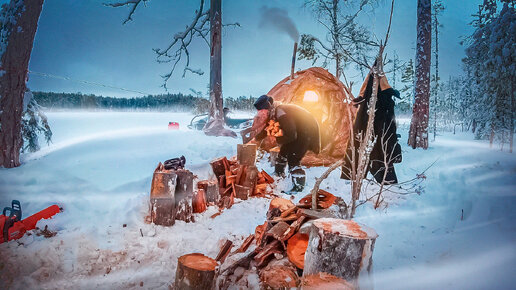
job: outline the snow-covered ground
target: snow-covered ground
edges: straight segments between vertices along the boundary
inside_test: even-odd
[[[65,210],[53,218],[39,223],[40,227],[47,225],[58,234],[51,238],[32,235],[0,245],[0,285],[15,289],[103,289],[136,288],[165,289],[174,280],[177,256],[198,251],[214,258],[224,238],[229,238],[237,244],[263,222],[269,201],[265,199],[252,199],[240,202],[214,219],[209,217],[217,211],[212,206],[205,214],[197,215],[195,223],[178,222],[169,228],[143,223],[148,210],[148,199],[152,172],[159,161],[184,155],[189,169],[202,179],[211,175],[208,162],[215,157],[236,155],[237,139],[204,136],[201,132],[185,129],[192,115],[163,113],[61,113],[47,113],[54,133],[54,142],[37,153],[22,155],[23,166],[12,169],[0,169],[0,206],[9,206],[12,199],[21,200],[25,217],[57,202]],[[388,205],[376,211],[368,203],[358,209],[356,219],[376,230],[379,235],[373,252],[375,289],[513,289],[516,282],[516,210],[516,155],[490,148],[486,142],[473,140],[473,135],[466,133],[455,135],[445,133],[427,150],[413,150],[403,146],[403,162],[395,167],[400,181],[412,179],[435,161],[426,174],[423,193],[400,196],[392,193],[387,195]],[[334,172],[321,188],[349,200],[349,185],[339,178],[339,172]],[[313,168],[308,171],[308,190],[325,168]],[[168,121],[179,121],[182,128],[178,131],[167,131]],[[401,140],[406,140],[406,120],[401,120]],[[287,182],[281,182],[280,187],[288,186]],[[270,173],[271,167],[263,165]]]

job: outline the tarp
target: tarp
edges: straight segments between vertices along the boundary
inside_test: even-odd
[[[302,165],[309,166],[327,166],[339,159],[344,157],[345,152],[350,133],[349,127],[352,123],[356,112],[354,107],[350,104],[353,97],[349,89],[339,80],[333,75],[325,69],[319,66],[296,72],[292,81],[288,76],[282,80],[269,91],[268,95],[272,97],[275,102],[288,103],[292,103],[303,107],[312,113],[316,118],[319,124],[321,137],[321,152],[317,155],[309,151],[302,161]]]

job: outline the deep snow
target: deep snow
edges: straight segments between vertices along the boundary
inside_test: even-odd
[[[64,207],[64,212],[37,225],[57,231],[57,236],[47,239],[41,236],[27,235],[20,240],[0,245],[0,280],[14,289],[25,288],[61,289],[66,288],[94,289],[139,288],[165,289],[174,280],[177,256],[198,251],[214,258],[224,238],[229,238],[237,244],[263,222],[269,200],[256,198],[240,202],[213,220],[209,217],[217,211],[213,207],[201,215],[197,215],[195,223],[178,222],[169,228],[143,223],[148,210],[148,198],[152,173],[158,162],[182,155],[186,156],[188,168],[202,179],[210,176],[209,161],[215,157],[236,155],[237,139],[205,136],[202,132],[184,129],[192,116],[188,114],[91,112],[55,113],[49,112],[48,117],[54,133],[54,142],[37,153],[22,155],[23,166],[12,169],[0,169],[0,206],[9,206],[12,199],[20,199],[25,217],[54,203]],[[376,211],[368,204],[359,207],[356,220],[375,229],[379,235],[373,252],[375,289],[494,289],[514,288],[516,263],[516,214],[512,207],[516,205],[516,157],[512,154],[492,149],[484,141],[475,141],[470,133],[454,135],[445,133],[425,151],[408,149],[402,142],[404,161],[395,167],[400,181],[409,180],[436,161],[427,172],[423,193],[402,196],[390,193],[387,197],[388,205]],[[321,187],[349,200],[349,184],[339,178],[339,172],[333,172]],[[313,168],[308,171],[307,193],[324,168]],[[178,131],[167,131],[167,121],[180,121],[182,128]],[[402,140],[406,140],[407,120],[400,120]],[[279,189],[288,186],[288,182],[280,182]],[[268,165],[260,163],[267,171],[272,172]],[[375,186],[369,186],[368,193],[374,192]]]

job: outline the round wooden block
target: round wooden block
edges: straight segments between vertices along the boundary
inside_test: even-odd
[[[186,289],[190,290],[197,289],[212,289],[214,283],[215,273],[217,262],[211,258],[199,253],[194,253],[185,255],[178,258],[178,263],[176,273],[174,288],[177,289]]]
[[[353,285],[347,282],[343,279],[330,274],[324,273],[317,273],[315,274],[305,275],[301,280],[300,290],[316,290],[320,289],[331,290],[354,290],[355,288]]]

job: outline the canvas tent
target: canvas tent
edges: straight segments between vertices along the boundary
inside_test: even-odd
[[[301,163],[306,166],[327,166],[338,159],[344,156],[350,133],[349,126],[353,121],[355,109],[351,104],[352,95],[349,89],[339,80],[325,69],[317,66],[295,73],[293,81],[290,76],[285,78],[272,88],[268,93],[276,102],[287,103],[292,103],[303,107],[312,113],[316,118],[319,124],[321,136],[321,152],[316,155],[309,151]]]

